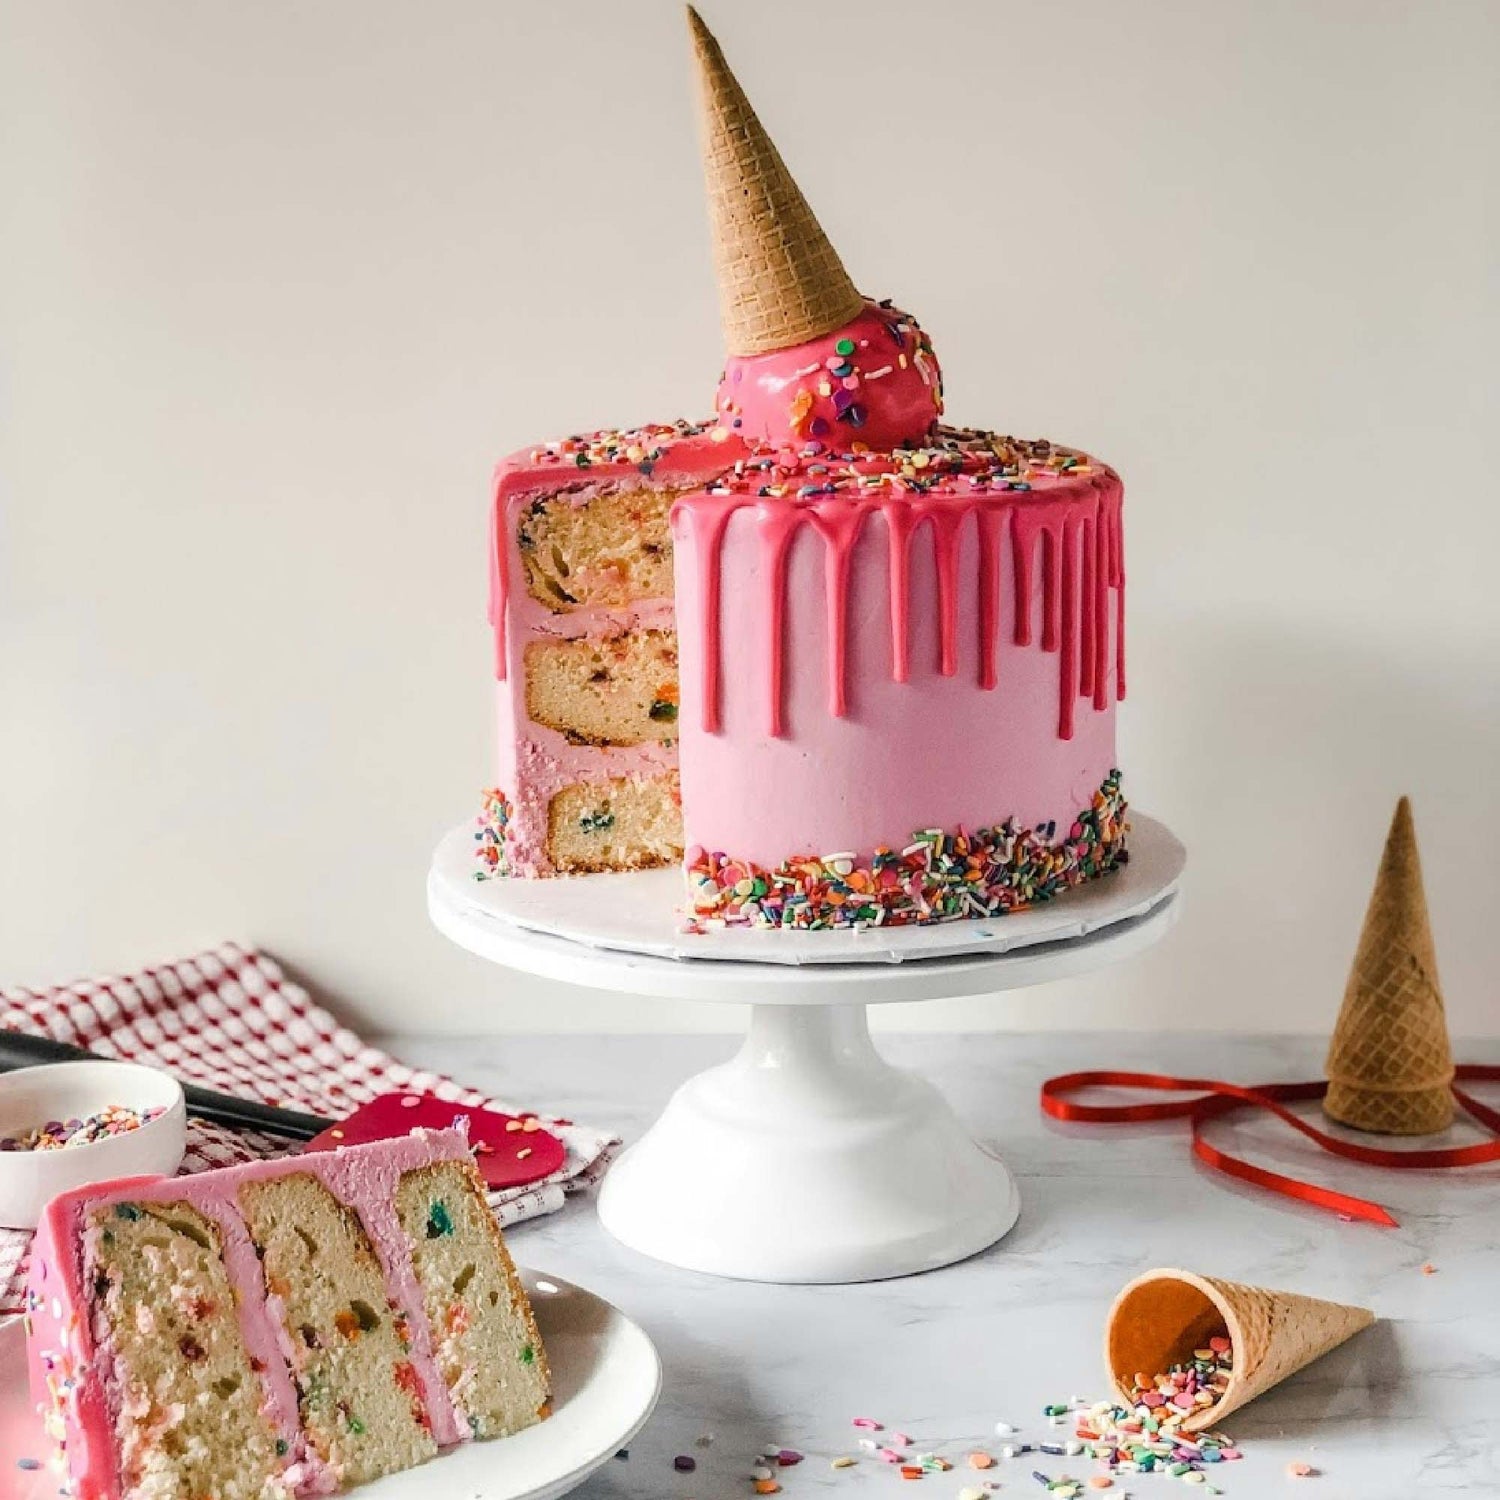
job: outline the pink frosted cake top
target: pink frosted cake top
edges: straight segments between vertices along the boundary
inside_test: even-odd
[[[540,490],[554,491],[570,482],[600,484],[638,478],[670,488],[675,480],[700,483],[704,475],[746,456],[749,450],[728,428],[711,422],[678,421],[624,429],[603,429],[547,441],[509,454],[495,468],[499,500]]]
[[[706,486],[710,493],[738,493],[764,498],[802,499],[832,495],[881,499],[946,492],[969,494],[991,490],[1010,493],[1044,490],[1111,471],[1084,453],[1043,439],[1026,440],[982,430],[938,427],[923,443],[879,451],[836,451],[811,441],[798,450],[758,451],[727,466],[725,472]]]
[[[46,1208],[33,1247],[27,1298],[28,1347],[33,1397],[42,1404],[48,1430],[64,1454],[75,1500],[117,1500],[114,1437],[102,1379],[114,1356],[109,1331],[89,1318],[90,1294],[85,1282],[84,1238],[90,1213],[142,1203],[186,1203],[219,1226],[226,1269],[235,1292],[242,1340],[262,1383],[262,1412],[290,1456],[286,1482],[300,1494],[332,1493],[340,1479],[303,1440],[288,1345],[276,1298],[267,1293],[259,1260],[235,1201],[242,1184],[308,1173],[357,1213],[378,1255],[390,1299],[400,1307],[422,1309],[422,1297],[392,1200],[401,1174],[432,1163],[470,1158],[466,1132],[453,1130],[417,1131],[398,1139],[247,1164],[187,1177],[126,1179],[84,1187],[58,1196]],[[425,1318],[410,1319],[410,1357],[437,1443],[450,1446],[468,1435],[434,1359]]]

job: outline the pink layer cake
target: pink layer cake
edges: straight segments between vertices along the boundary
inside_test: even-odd
[[[690,11],[702,90],[707,180],[728,355],[711,422],[592,433],[523,450],[499,465],[491,522],[490,607],[500,688],[500,772],[477,838],[489,871],[531,876],[628,869],[684,859],[691,920],[775,928],[926,922],[1001,914],[1051,897],[1124,861],[1126,820],[1115,756],[1115,705],[1125,692],[1122,486],[1114,470],[1074,448],[943,426],[944,384],[932,343],[912,316],[857,292],[703,24]]]
[[[178,1178],[123,1180],[67,1192],[49,1204],[34,1243],[26,1303],[30,1378],[75,1500],[278,1500],[323,1493],[421,1462],[450,1444],[517,1431],[546,1415],[548,1378],[541,1340],[460,1130],[446,1130]]]

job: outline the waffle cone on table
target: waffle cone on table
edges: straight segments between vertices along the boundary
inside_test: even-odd
[[[1403,796],[1393,818],[1327,1060],[1328,1091],[1323,1106],[1329,1118],[1363,1131],[1402,1135],[1428,1134],[1448,1127],[1453,1117],[1452,1081],[1454,1070],[1410,804]]]
[[[718,44],[695,11],[688,9],[698,69],[704,140],[704,163],[725,340],[729,354],[744,355],[792,347],[836,329],[859,314],[864,302],[728,66]]]
[[[1156,1269],[1136,1278],[1120,1291],[1107,1317],[1106,1360],[1111,1383],[1128,1400],[1133,1373],[1165,1371],[1170,1365],[1191,1358],[1193,1350],[1226,1330],[1233,1345],[1233,1370],[1226,1390],[1216,1403],[1188,1417],[1181,1425],[1189,1433],[1215,1427],[1222,1419],[1375,1321],[1371,1310],[1174,1269]]]

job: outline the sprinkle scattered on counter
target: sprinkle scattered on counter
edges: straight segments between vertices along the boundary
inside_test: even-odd
[[[1436,1274],[1437,1267],[1429,1262],[1423,1264],[1421,1268],[1421,1273],[1425,1276],[1430,1276]]]
[[[1315,1476],[1318,1471],[1311,1465],[1302,1461],[1293,1461],[1286,1466],[1286,1474],[1292,1478],[1303,1478]]]
[[[62,1121],[53,1120],[18,1135],[0,1138],[0,1151],[8,1152],[63,1149],[90,1144],[110,1137],[129,1133],[160,1117],[165,1111],[160,1106],[143,1112],[122,1105],[110,1105],[95,1113]]]
[[[953,1471],[959,1462],[982,1475],[958,1489],[956,1500],[986,1500],[1026,1473],[1055,1500],[1087,1500],[1087,1494],[1108,1492],[1132,1500],[1134,1478],[1154,1474],[1180,1480],[1207,1497],[1225,1494],[1214,1482],[1223,1466],[1244,1457],[1231,1438],[1219,1432],[1185,1432],[1184,1423],[1208,1410],[1226,1392],[1233,1372],[1232,1340],[1219,1335],[1192,1352],[1192,1357],[1156,1375],[1135,1374],[1128,1399],[1091,1403],[1081,1396],[1046,1403],[1037,1415],[1049,1425],[1073,1424],[1075,1435],[1028,1443],[1017,1425],[1002,1421],[993,1424],[996,1434],[1011,1436],[993,1452],[955,1440],[953,1459],[936,1452],[911,1452],[918,1440],[871,1417],[854,1417],[851,1425],[863,1434],[881,1433],[880,1441],[864,1434],[857,1440],[865,1463],[874,1458],[894,1478],[912,1482]],[[803,1461],[801,1453],[771,1445],[761,1453],[750,1475],[758,1494],[779,1492],[775,1468]],[[1050,1472],[1025,1464],[1007,1474],[1000,1460],[1013,1461],[1027,1456],[1078,1459],[1095,1465],[1092,1473]],[[861,1468],[862,1458],[846,1454],[830,1458],[830,1468],[841,1471]],[[1310,1464],[1295,1461],[1284,1468],[1289,1478],[1314,1477],[1320,1472]]]
[[[673,1466],[676,1471],[682,1473],[691,1473],[695,1471],[697,1466],[696,1460],[691,1456],[683,1454],[675,1457],[673,1461]]]

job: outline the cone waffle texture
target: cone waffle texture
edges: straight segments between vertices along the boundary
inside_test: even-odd
[[[861,297],[725,61],[721,49],[694,9],[688,12],[698,67],[706,181],[726,347],[731,355],[746,355],[791,347],[830,332],[853,319],[864,305]]]
[[[1454,1071],[1410,805],[1403,796],[1395,812],[1327,1058],[1329,1088],[1323,1106],[1328,1117],[1355,1128],[1375,1132],[1406,1135],[1429,1134],[1450,1125],[1454,1108],[1450,1087]]]
[[[1110,1380],[1128,1400],[1133,1374],[1166,1372],[1170,1365],[1192,1357],[1192,1350],[1223,1330],[1233,1343],[1233,1369],[1226,1391],[1215,1404],[1183,1421],[1184,1430],[1197,1431],[1216,1426],[1222,1419],[1375,1321],[1371,1310],[1174,1269],[1156,1269],[1136,1278],[1121,1291],[1110,1311],[1106,1333],[1106,1358]]]

